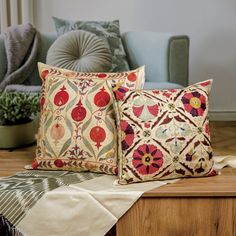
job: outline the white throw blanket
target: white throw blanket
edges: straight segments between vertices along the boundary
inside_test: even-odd
[[[101,236],[107,233],[118,220],[141,196],[144,192],[164,185],[166,184],[166,182],[158,181],[121,186],[115,185],[114,182],[118,177],[106,175],[80,183],[61,187],[47,193],[42,197],[28,213],[24,219],[16,226],[24,235],[37,236],[47,235],[54,236]]]
[[[214,156],[214,168],[220,170],[218,169],[222,169],[222,168],[227,166],[231,167],[236,168],[236,156],[228,155],[226,156]]]

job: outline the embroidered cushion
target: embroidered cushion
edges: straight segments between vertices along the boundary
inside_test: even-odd
[[[110,52],[109,46],[106,40],[100,38],[92,33],[80,30],[76,30],[65,34],[56,39],[49,49],[47,55],[47,64],[54,66],[76,71],[83,72],[94,72],[109,71],[111,67],[112,59],[111,50]]]
[[[112,92],[108,88],[112,85],[118,94],[122,95],[127,88],[132,89],[142,89],[144,81],[144,66],[132,71],[119,73],[82,73],[56,68],[40,63],[39,64],[39,72],[43,82],[41,94],[41,114],[39,132],[38,130],[36,157],[32,164],[32,168],[49,170],[58,169],[65,170],[103,172],[110,174],[117,174],[117,134],[114,114]]]
[[[115,89],[114,94],[117,101],[115,105],[115,109],[117,117],[119,148],[119,184],[125,184],[146,181],[164,179],[168,179],[184,177],[195,177],[212,175],[214,173],[212,168],[213,164],[211,143],[210,138],[208,114],[208,97],[212,82],[210,79],[209,81],[199,83],[188,87],[184,89],[160,90],[153,90],[127,91],[121,98]]]
[[[104,38],[107,39],[109,45],[112,53],[112,67],[111,71],[113,72],[128,71],[129,67],[125,51],[122,42],[120,33],[119,20],[109,21],[71,21],[62,19],[55,17],[53,17],[54,24],[58,35],[61,35],[67,32],[74,30],[82,30],[90,32],[95,34],[100,37],[104,39]]]

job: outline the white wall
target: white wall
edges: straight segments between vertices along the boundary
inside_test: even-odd
[[[122,32],[133,30],[142,31],[152,31],[173,32],[177,34],[187,34],[190,38],[190,83],[192,83],[210,78],[215,78],[211,98],[211,111],[222,112],[232,112],[236,119],[236,16],[236,0],[135,0],[41,0],[37,0],[34,7],[35,13],[35,25],[41,31],[45,32],[54,30],[51,16],[56,16],[67,19],[76,20],[108,20],[119,19]]]

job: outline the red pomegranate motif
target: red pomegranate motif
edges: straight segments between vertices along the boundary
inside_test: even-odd
[[[42,70],[41,77],[44,81],[49,72],[48,70],[44,70],[43,72]]]
[[[45,102],[45,97],[43,95],[40,100],[41,108],[43,110]]]
[[[80,100],[76,107],[72,110],[71,115],[71,116],[73,120],[78,122],[84,120],[85,116],[86,118],[86,113],[87,113],[85,108],[83,106],[81,100]]]
[[[96,126],[92,128],[90,132],[90,136],[91,140],[95,142],[96,143],[96,147],[99,148],[101,146],[101,142],[103,142],[105,140],[106,136],[106,134],[103,128],[99,126]]]
[[[128,78],[129,81],[133,82],[137,80],[137,75],[134,73],[130,73],[127,78]]]
[[[55,94],[54,100],[54,104],[57,106],[62,106],[66,104],[69,98],[69,95],[67,91],[66,90],[65,86],[64,85],[56,95]]]
[[[51,129],[50,136],[51,134],[52,139],[54,139],[56,141],[60,140],[65,135],[65,131],[64,127],[60,124],[54,124]]]
[[[94,100],[95,105],[99,107],[103,107],[107,105],[110,101],[110,97],[109,93],[106,92],[104,86],[101,90],[100,88],[100,91],[95,95]]]

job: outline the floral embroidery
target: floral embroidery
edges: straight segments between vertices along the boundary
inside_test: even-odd
[[[212,172],[213,168],[212,147],[211,147],[208,116],[208,97],[212,81],[205,81],[204,85],[198,84],[190,86],[184,89],[164,90],[148,90],[128,91],[122,101],[118,100],[115,106],[118,122],[124,122],[125,127],[131,127],[134,132],[132,139],[132,144],[129,144],[127,150],[124,144],[125,134],[119,136],[119,144],[124,147],[120,150],[121,154],[119,178],[119,184],[126,184],[145,181],[186,177],[208,176]]]
[[[129,89],[123,86],[119,85],[119,84],[118,82],[115,86],[111,86],[113,87],[113,91],[115,96],[117,100],[122,100],[126,93]]]
[[[210,134],[210,130],[209,123],[206,123],[205,128],[205,132],[209,135]]]
[[[134,131],[132,127],[125,121],[121,120],[123,121],[120,121],[121,137],[121,142],[123,151],[124,150],[128,149],[133,143],[134,137]]]
[[[206,97],[198,92],[196,90],[195,92],[187,93],[181,99],[184,105],[186,111],[187,111],[194,117],[199,116],[203,116],[203,114],[206,108]]]
[[[163,163],[163,156],[162,152],[156,147],[157,146],[144,144],[140,146],[134,151],[133,156],[132,162],[134,166],[140,174],[146,175],[147,174],[152,174],[158,171],[162,165]]]
[[[144,121],[146,121],[154,119],[158,115],[159,109],[158,105],[149,98],[148,98],[144,96],[141,96],[134,100],[132,108],[133,112],[134,115],[138,118]]]

